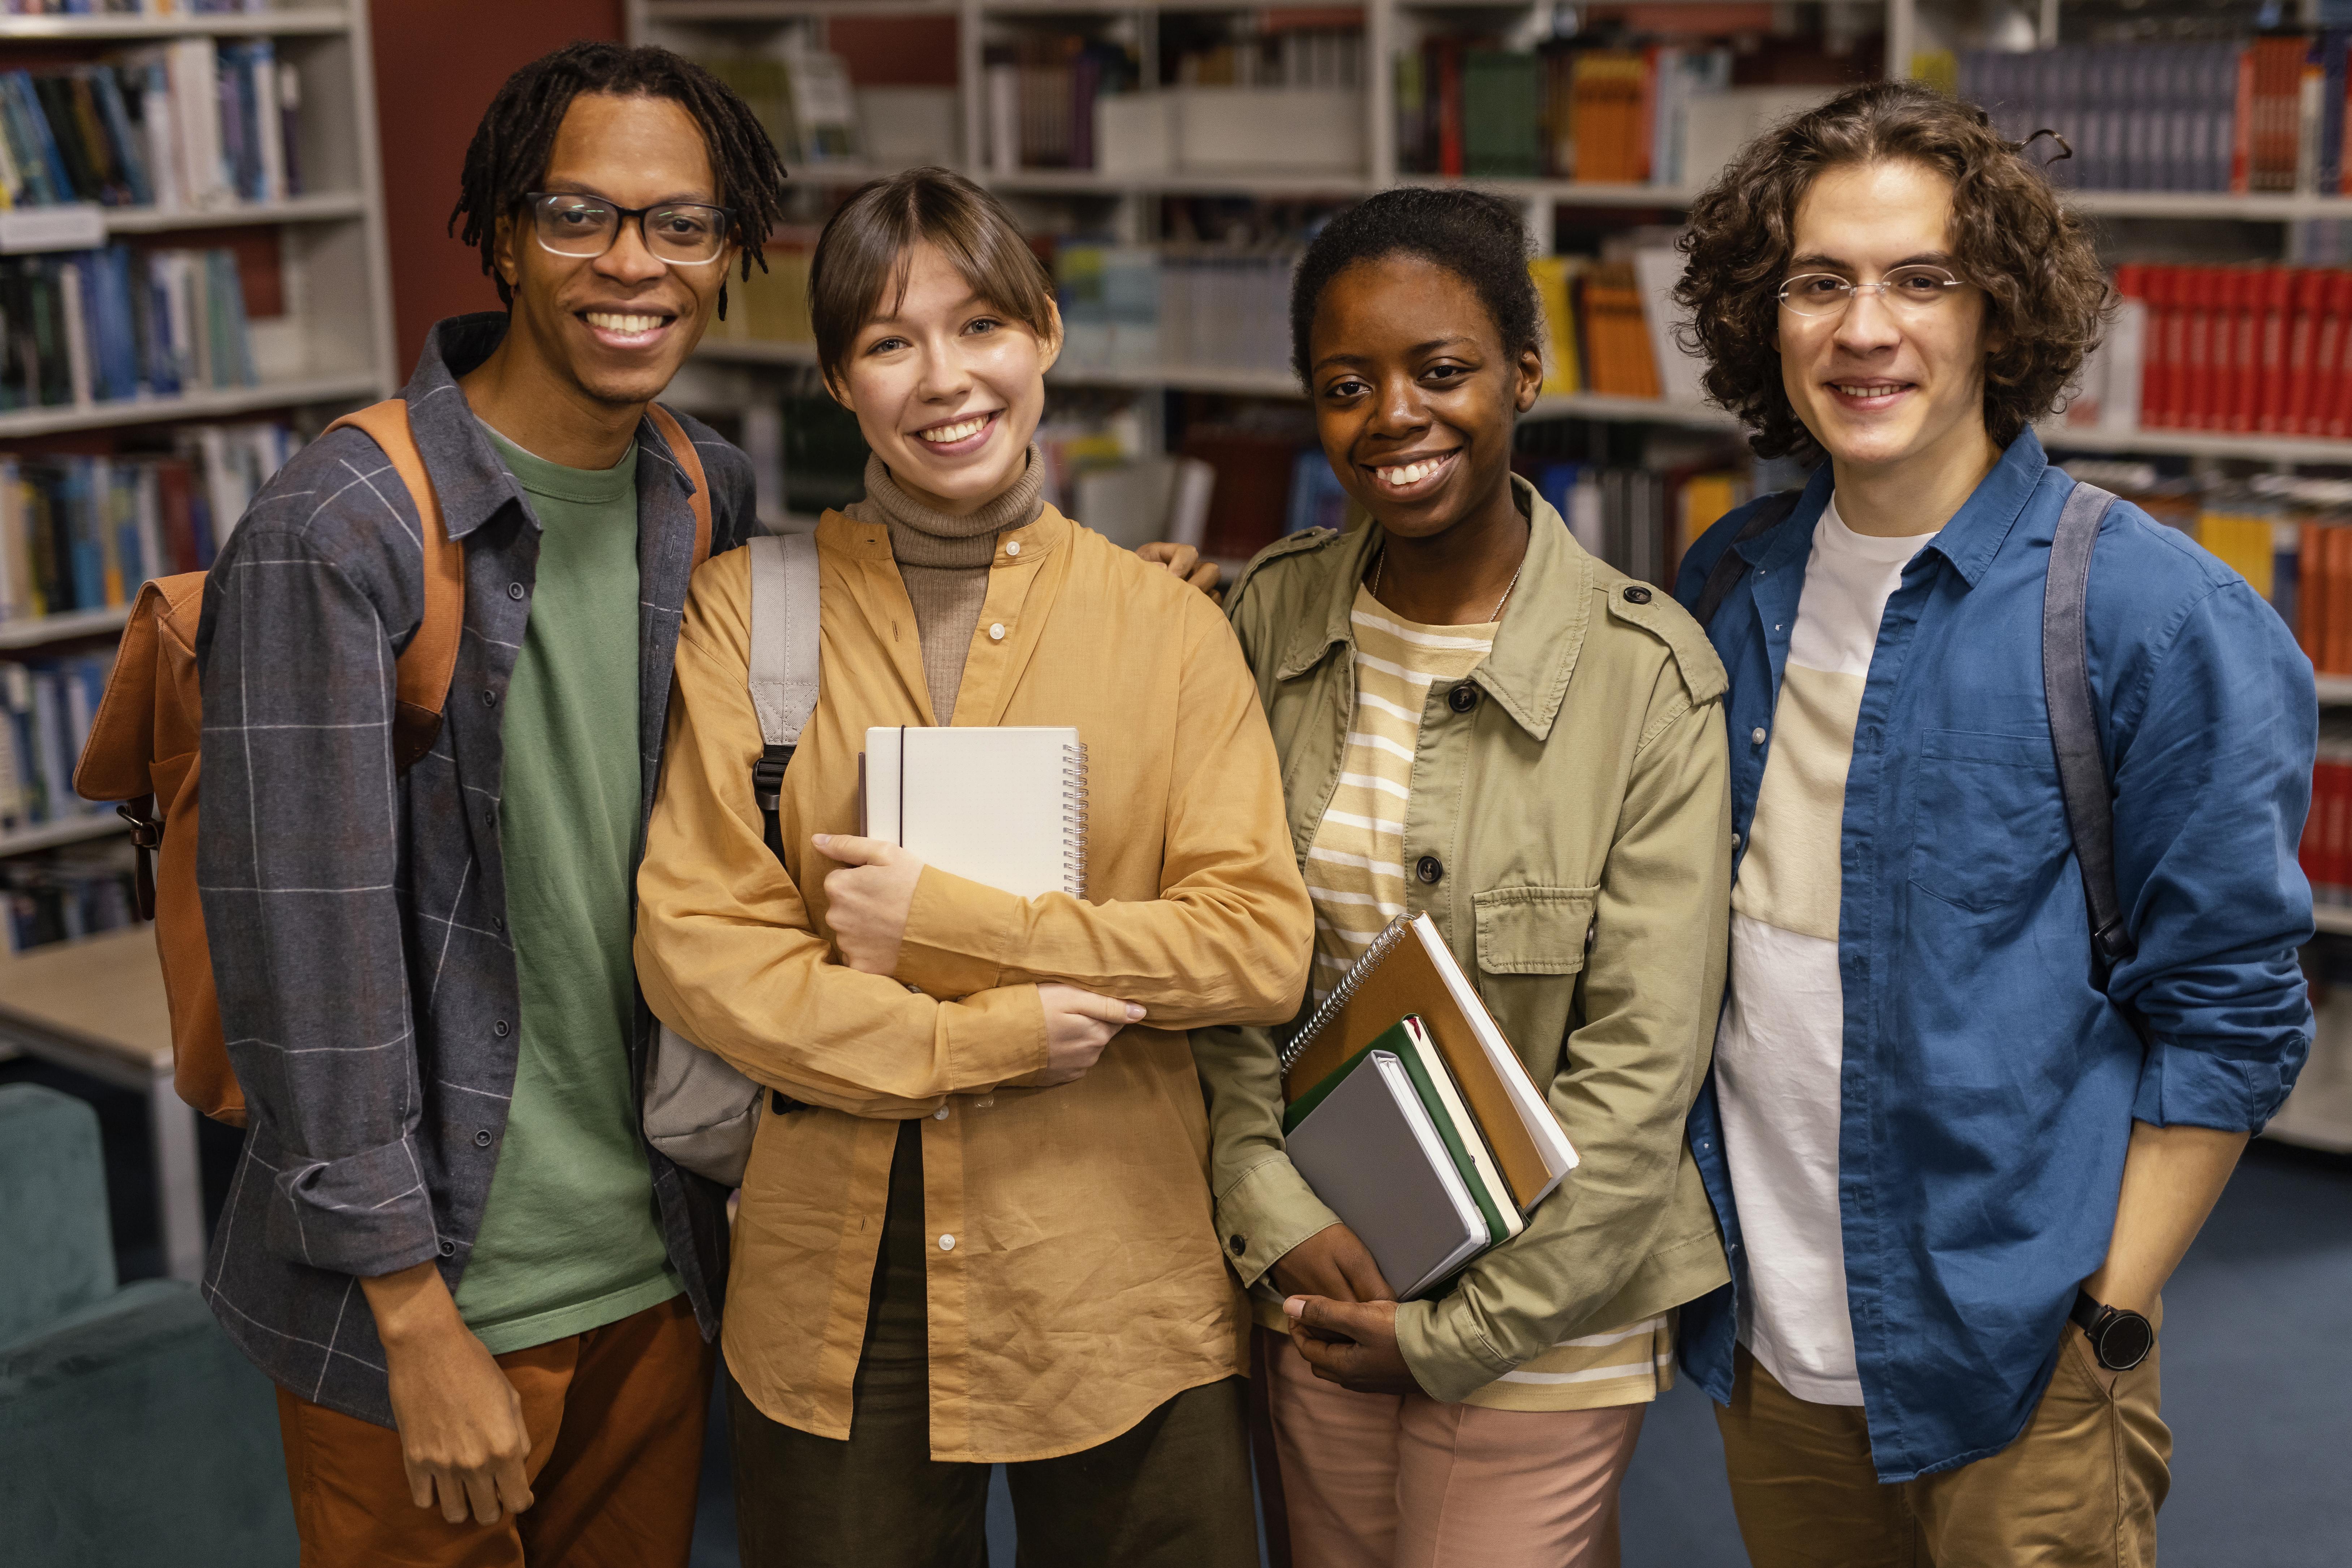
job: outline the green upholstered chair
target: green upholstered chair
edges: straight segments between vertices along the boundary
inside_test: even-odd
[[[298,1558],[271,1385],[227,1341],[191,1285],[154,1279],[119,1288],[111,1250],[97,1118],[86,1102],[35,1085],[0,1085],[0,1561],[51,1568],[272,1568]]]

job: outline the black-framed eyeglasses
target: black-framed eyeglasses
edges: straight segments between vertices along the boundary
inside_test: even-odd
[[[647,252],[669,265],[704,265],[722,256],[734,216],[731,209],[708,204],[669,203],[635,209],[582,193],[526,193],[537,242],[549,252],[570,258],[596,258],[604,255],[616,241],[625,222],[636,219]]]
[[[1778,294],[1779,303],[1794,313],[1808,316],[1843,315],[1858,293],[1876,292],[1885,303],[1910,314],[1923,313],[1939,306],[1963,287],[1963,281],[1947,269],[1930,265],[1914,265],[1893,268],[1875,283],[1857,283],[1834,273],[1809,273],[1788,278]]]

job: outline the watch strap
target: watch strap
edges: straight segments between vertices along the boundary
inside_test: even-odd
[[[2091,1334],[2101,1319],[2110,1309],[2091,1297],[2087,1290],[2079,1289],[2069,1313],[2070,1320],[2087,1334]]]

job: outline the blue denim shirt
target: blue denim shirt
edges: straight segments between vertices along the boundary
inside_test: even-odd
[[[2051,1375],[2076,1286],[2104,1261],[2132,1121],[2257,1131],[2284,1100],[2308,1050],[2314,1023],[2295,952],[2313,933],[2311,894],[2295,859],[2310,794],[2317,717],[2311,667],[2275,613],[2236,573],[2127,502],[2111,509],[2096,547],[2087,600],[2089,666],[2115,800],[2116,878],[2136,949],[2100,992],[2094,978],[2086,905],[2062,805],[2041,672],[2042,605],[2051,542],[2071,480],[2024,432],[1957,514],[1907,566],[1885,606],[1859,711],[1843,814],[1839,958],[1844,1015],[1839,1190],[1850,1311],[1874,1461],[1884,1482],[1953,1468],[2002,1448],[2022,1429]],[[1752,822],[1812,537],[1832,484],[1825,463],[1783,524],[1735,546],[1748,508],[1723,519],[1685,557],[1676,594],[1687,606],[1727,547],[1752,563],[1708,629],[1727,668],[1737,851]],[[1711,1075],[1689,1119],[1693,1151],[1722,1226],[1736,1283],[1683,1309],[1684,1364],[1718,1403],[1728,1403],[1745,1255]]]

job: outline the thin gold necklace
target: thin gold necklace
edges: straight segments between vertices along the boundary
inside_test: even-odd
[[[1490,624],[1497,622],[1524,569],[1526,556],[1523,552],[1522,560],[1507,586],[1506,590],[1485,622],[1473,624]],[[1385,546],[1376,558],[1375,574],[1370,590],[1376,600],[1380,599],[1379,590],[1385,565]]]

